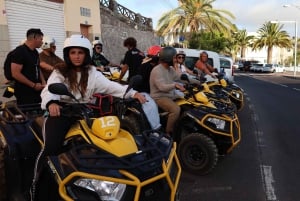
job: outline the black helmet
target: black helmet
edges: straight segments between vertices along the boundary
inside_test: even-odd
[[[159,56],[159,60],[163,62],[170,63],[174,62],[173,61],[173,58],[176,54],[177,52],[175,48],[168,46],[169,47],[165,47],[160,51]]]

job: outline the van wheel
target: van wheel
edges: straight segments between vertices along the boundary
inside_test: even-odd
[[[4,146],[3,142],[1,138],[2,138],[1,133],[0,134],[0,201],[2,201],[6,200],[6,195],[5,174],[4,157],[5,157]]]
[[[138,125],[138,120],[132,115],[127,115],[129,116],[125,116],[124,119],[121,120],[121,128],[129,132],[129,133],[134,135],[141,134],[141,128],[139,124]]]
[[[203,175],[207,174],[212,171],[215,167],[217,163],[218,159],[218,150],[213,140],[207,136],[203,134],[197,133],[193,133],[188,135],[182,139],[179,145],[178,152],[179,159],[184,170],[185,170],[194,174]]]

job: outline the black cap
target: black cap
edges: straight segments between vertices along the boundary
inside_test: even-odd
[[[27,37],[33,34],[36,35],[42,35],[43,36],[44,35],[42,31],[40,30],[42,29],[38,29],[32,28],[30,30],[29,28],[26,34],[26,38]]]

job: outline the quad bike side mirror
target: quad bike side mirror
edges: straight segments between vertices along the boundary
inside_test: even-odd
[[[72,93],[70,93],[70,92],[66,86],[62,83],[52,83],[54,84],[50,84],[48,87],[49,92],[53,93],[54,94],[61,95],[65,95],[70,97],[74,99],[75,101],[76,99]]]
[[[189,84],[189,79],[187,75],[188,74],[183,74],[185,73],[181,74],[180,79],[184,81],[187,81]]]
[[[198,75],[198,70],[194,69],[192,72],[193,74]]]

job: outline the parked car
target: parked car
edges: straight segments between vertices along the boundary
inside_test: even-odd
[[[259,63],[259,61],[253,60],[249,61],[244,61],[242,65],[240,67],[239,65],[239,70],[244,71],[251,71],[250,68],[254,65],[258,63]]]
[[[240,71],[240,68],[244,68],[242,67],[244,66],[242,61],[237,61],[239,62],[235,62],[233,65],[233,69],[235,70],[239,69]]]
[[[276,71],[275,67],[278,67],[278,64],[265,64],[263,67],[262,72],[269,73],[274,73]]]
[[[250,67],[250,71],[255,72],[263,72],[263,68],[265,64],[259,63],[255,64],[254,64]]]
[[[280,65],[276,66],[275,67],[275,72],[280,72],[281,73],[286,71],[284,70],[286,70],[284,66]]]
[[[223,56],[220,56],[220,64],[221,72],[224,68],[225,76],[228,80],[230,82],[234,82],[234,75],[233,62],[232,58]]]

